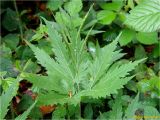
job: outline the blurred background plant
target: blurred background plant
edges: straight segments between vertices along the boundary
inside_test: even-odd
[[[160,107],[159,101],[160,97],[160,46],[160,38],[159,29],[155,27],[152,27],[156,29],[143,29],[145,26],[138,26],[138,30],[135,24],[131,22],[133,18],[136,21],[135,13],[137,15],[135,8],[145,0],[72,0],[48,0],[36,1],[15,0],[11,1],[1,1],[1,30],[0,61],[0,80],[1,93],[9,88],[16,79],[17,76],[24,72],[46,74],[44,68],[37,63],[32,51],[24,41],[26,40],[31,42],[40,48],[44,49],[49,54],[53,56],[51,50],[51,45],[47,35],[47,30],[41,18],[42,16],[48,20],[53,21],[55,16],[59,16],[59,8],[62,7],[71,15],[74,20],[74,25],[79,27],[83,17],[94,2],[94,6],[85,22],[81,32],[82,36],[87,34],[90,28],[94,25],[93,29],[90,34],[89,39],[87,43],[89,51],[94,51],[97,41],[102,46],[106,45],[116,38],[121,31],[123,33],[119,39],[119,46],[126,54],[121,62],[126,62],[129,60],[136,60],[144,58],[148,58],[144,62],[140,64],[132,74],[135,74],[135,78],[127,83],[124,89],[119,90],[118,95],[114,95],[106,98],[107,99],[89,100],[84,100],[83,102],[82,117],[90,119],[95,118],[105,118],[109,115],[108,111],[112,110],[114,103],[117,105],[116,98],[118,96],[122,96],[118,98],[122,105],[124,110],[125,110],[136,94],[140,92],[140,99],[144,105],[152,106],[154,110]],[[31,88],[32,84],[23,79],[19,84],[19,88],[16,96],[12,100],[11,108],[5,118],[10,118],[11,114],[16,116],[26,110],[29,106],[33,104],[36,97],[35,93],[36,89]],[[35,106],[29,116],[29,117],[33,119],[43,118],[60,117],[66,116],[67,112],[64,106],[58,106],[55,111],[55,106]],[[147,25],[154,25],[155,21],[159,22],[155,25],[160,26],[160,12],[158,8],[154,11],[158,18],[153,19],[153,17],[149,18],[146,16],[148,21]],[[75,113],[76,108],[74,108],[69,111],[70,117]],[[153,1],[151,6],[158,6]],[[70,21],[65,20],[65,24],[69,24]],[[146,3],[144,8],[151,3]],[[153,0],[158,1],[160,6],[160,0]]]

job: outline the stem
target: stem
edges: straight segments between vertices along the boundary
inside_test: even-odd
[[[22,24],[19,12],[18,13],[17,3],[16,5],[16,0],[13,0],[15,9],[18,19],[19,23],[19,27],[21,40],[23,40],[23,35]]]
[[[11,114],[11,118],[14,119],[15,117],[13,105],[12,101],[10,106]]]
[[[81,102],[79,102],[79,119],[81,119]]]

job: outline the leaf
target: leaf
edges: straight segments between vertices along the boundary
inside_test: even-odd
[[[137,47],[136,45],[135,54],[135,59],[137,60],[145,58],[147,58],[147,56],[145,50],[142,45],[138,45]],[[145,61],[144,60],[144,62],[145,62]]]
[[[0,67],[1,65],[0,70],[1,71],[7,71],[7,76],[13,77],[17,75],[16,70],[15,72],[13,68],[13,64],[11,60],[11,59],[3,57],[2,57],[0,61]]]
[[[137,32],[137,40],[141,43],[148,45],[150,45],[158,42],[158,34],[156,32],[148,33],[139,32],[138,34]]]
[[[12,84],[15,80],[15,78],[9,77],[2,80],[2,87],[5,92]]]
[[[6,92],[3,92],[1,96],[0,97],[0,102],[1,106],[0,113],[0,119],[4,119],[4,118],[8,111],[8,108],[12,99],[16,94],[18,89],[18,80],[15,80],[12,85],[8,88]]]
[[[112,22],[116,17],[116,13],[115,13],[111,11],[106,10],[102,10],[97,13],[97,18],[99,22],[100,23],[106,25],[108,25],[112,23]]]
[[[61,79],[57,79],[59,78],[55,76],[55,79],[54,76],[42,76],[30,73],[24,73],[20,75],[22,76],[22,77],[26,79],[32,83],[33,83],[34,86],[39,88],[42,89],[50,91],[53,90],[59,92],[63,94],[69,94],[66,92],[70,91],[66,87],[66,90],[64,84]],[[66,84],[68,85],[67,82]]]
[[[105,75],[100,79],[98,83],[93,86],[92,89],[85,90],[80,93],[81,94],[85,96],[91,96],[92,98],[105,97],[107,96],[105,95],[111,95],[109,94],[117,93],[117,90],[124,87],[122,86],[124,85],[130,80],[134,77],[133,76],[131,77],[124,77],[130,74],[128,73],[133,70],[142,60],[139,61],[133,62],[134,63],[130,62],[119,66],[113,67],[115,68],[109,69],[109,70],[106,75]]]
[[[100,7],[105,10],[110,10],[119,11],[121,8],[123,4],[121,3],[124,3],[120,0],[121,1],[117,0],[119,1],[115,0],[111,3],[104,3],[100,4]]]
[[[155,47],[152,53],[153,57],[156,58],[160,57],[160,42],[158,42],[155,46]]]
[[[48,70],[48,74],[51,74],[52,76],[56,75],[56,77],[58,72],[59,74],[59,76],[64,77],[68,80],[69,78],[70,80],[70,78],[66,72],[63,68],[59,66],[57,62],[55,62],[55,60],[50,57],[45,51],[40,49],[37,47],[36,47],[33,45],[29,43],[28,43],[30,47],[33,51],[36,56],[36,58],[40,61],[38,62]]]
[[[131,102],[128,106],[125,112],[125,117],[128,119],[133,119],[135,117],[135,113],[137,109],[141,107],[141,105],[139,101],[138,103],[139,99],[139,94],[137,94],[137,95]]]
[[[17,29],[18,28],[18,24],[16,12],[9,8],[7,8],[6,12],[2,21],[2,24],[5,29],[9,31],[13,31]]]
[[[124,46],[131,42],[132,40],[135,36],[135,32],[132,30],[128,29],[124,29],[123,28],[122,33],[119,39],[119,42],[121,46]]]
[[[36,100],[27,110],[28,111],[26,111],[22,114],[15,118],[15,120],[23,120],[27,119],[27,117],[37,102]]]
[[[68,94],[60,94],[56,92],[52,91],[50,91],[46,93],[41,93],[39,94],[38,103],[36,104],[41,105],[55,105],[59,104],[64,105],[66,103],[68,103],[70,105],[77,105],[80,101],[80,96],[76,95],[70,98]]]
[[[66,56],[69,54],[65,44],[62,40],[62,38],[60,34],[58,33],[54,27],[55,26],[51,26],[45,19],[46,24],[48,28],[48,33],[51,40],[51,45],[52,43],[53,50],[56,56],[57,56],[56,59],[59,63],[66,73],[67,74],[69,75],[72,80],[73,78],[73,73],[70,64],[69,65],[70,61],[69,56]]]
[[[86,37],[81,38],[80,34],[84,23],[89,13],[89,11],[81,22],[81,24],[79,28],[71,24],[70,20],[73,18],[62,9],[60,9],[59,16],[54,19],[58,22],[50,22],[44,19],[48,30],[47,33],[49,37],[53,50],[54,55],[55,55],[54,59],[49,56],[45,51],[36,47],[30,43],[28,44],[34,53],[38,61],[46,70],[47,74],[46,76],[42,75],[43,76],[32,74],[24,74],[23,77],[29,79],[33,84],[35,86],[39,87],[38,101],[37,105],[65,105],[63,104],[71,105],[75,105],[75,106],[81,102],[81,98],[85,97],[96,98],[102,97],[104,98],[108,95],[118,92],[116,91],[124,86],[127,82],[134,77],[129,74],[142,60],[131,62],[121,63],[117,62],[120,58],[124,56],[124,53],[121,53],[121,50],[117,48],[118,39],[119,37],[110,44],[101,48],[97,45],[96,50],[93,56],[87,51],[86,46],[86,42],[88,38],[88,33]]]
[[[65,9],[65,11],[66,9],[68,13],[72,16],[73,16],[79,12],[80,12],[80,11],[82,8],[82,1],[80,0],[70,0],[70,2],[66,3],[64,7]]]
[[[2,38],[4,42],[5,42],[7,46],[14,50],[15,50],[17,46],[19,43],[19,38],[17,34],[9,34],[7,35],[3,38]]]
[[[112,106],[112,111],[109,112],[109,119],[116,119],[114,120],[118,119],[121,119],[122,117],[123,112],[122,111],[122,101],[120,96],[117,96],[113,105]]]
[[[154,119],[158,120],[160,118],[160,114],[156,108],[151,106],[144,106],[144,117],[145,119],[156,120]]]
[[[56,109],[52,114],[52,119],[59,119],[62,118],[60,119],[65,118],[65,116],[67,113],[67,111],[65,107],[64,106],[60,106],[56,108]]]
[[[91,104],[87,104],[84,110],[84,118],[87,119],[92,119],[93,117],[93,109]]]
[[[49,9],[54,11],[58,9],[63,3],[63,0],[49,0],[47,4],[47,8],[49,8]]]
[[[156,31],[160,29],[160,1],[158,0],[145,0],[143,1],[137,6],[132,10],[130,11],[130,15],[128,16],[126,22],[125,20],[125,24],[127,24],[129,26],[133,27],[135,30],[143,32],[152,32]]]

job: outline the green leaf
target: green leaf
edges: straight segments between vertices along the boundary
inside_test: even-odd
[[[26,111],[22,114],[15,118],[15,120],[23,120],[27,119],[28,116],[31,111],[37,102],[36,100],[27,110],[28,111]]]
[[[43,50],[42,50],[37,47],[36,47],[33,45],[29,43],[28,43],[30,47],[34,52],[34,53],[36,56],[36,57],[41,65],[45,67],[48,72],[48,74],[52,74],[50,75],[55,76],[59,77],[58,76],[63,78],[64,77],[68,80],[72,79],[70,77],[65,70],[65,69],[62,68],[64,67],[59,66],[59,64],[53,59]],[[58,74],[60,75],[57,75]]]
[[[154,120],[158,120],[160,118],[160,114],[156,108],[151,106],[144,106],[144,118],[147,119]]]
[[[150,45],[158,42],[158,34],[156,32],[148,33],[139,32],[138,34],[137,32],[137,40],[141,43],[148,45]]]
[[[138,45],[137,47],[136,45],[135,54],[135,59],[137,60],[145,58],[147,58],[147,56],[145,50],[142,45]],[[144,62],[145,62],[145,61],[144,60]]]
[[[134,1],[132,0],[128,0],[128,5],[132,10],[134,7]]]
[[[67,94],[60,94],[53,91],[50,91],[46,93],[41,93],[39,94],[38,103],[36,104],[41,105],[55,105],[59,104],[64,105],[66,103],[68,103],[70,105],[77,105],[80,101],[80,96],[78,95],[72,96],[74,97],[69,97],[69,95]]]
[[[14,50],[16,49],[16,48],[19,43],[19,36],[16,34],[9,34],[7,35],[3,38],[2,38],[4,42],[5,42],[7,46]]]
[[[145,32],[152,32],[156,31],[160,29],[160,1],[158,0],[145,0],[143,1],[137,6],[132,10],[131,9],[130,14],[125,22],[125,24],[127,24],[129,26],[133,27],[135,30]]]
[[[104,3],[100,4],[100,7],[105,10],[110,10],[119,11],[121,8],[123,4],[121,3],[124,3],[120,0],[115,0],[111,3]]]
[[[12,77],[16,77],[17,75],[17,71],[14,70],[13,64],[10,58],[4,57],[3,56],[0,60],[0,71],[7,71],[7,75],[6,76]]]
[[[140,92],[144,93],[148,91],[151,91],[154,86],[152,85],[150,80],[141,80],[141,81],[137,83],[138,88],[140,91]]]
[[[27,79],[33,83],[33,86],[37,86],[40,90],[38,96],[38,105],[51,105],[56,104],[65,105],[63,104],[72,105],[76,105],[81,102],[81,98],[86,97],[94,98],[103,97],[105,98],[106,96],[117,92],[117,90],[121,88],[133,77],[129,74],[142,60],[131,62],[121,63],[115,61],[117,61],[124,56],[124,53],[119,53],[122,51],[117,48],[118,38],[108,45],[100,48],[98,43],[95,51],[95,55],[91,57],[91,53],[86,49],[86,43],[88,35],[82,39],[80,34],[84,23],[89,12],[87,14],[81,22],[80,28],[78,28],[71,24],[70,20],[73,18],[62,9],[60,9],[59,16],[55,18],[57,22],[50,22],[44,19],[48,30],[47,33],[51,42],[52,47],[54,55],[55,55],[54,59],[49,56],[45,51],[36,47],[32,44],[28,43],[28,44],[34,53],[39,63],[46,69],[47,75],[24,74],[23,78]],[[64,21],[63,22],[62,17],[65,17]]]
[[[133,63],[131,62],[121,65],[111,68],[109,70],[99,81],[99,82],[92,87],[92,89],[85,90],[80,93],[81,94],[84,96],[92,96],[94,98],[102,97],[106,97],[106,95],[111,95],[109,94],[117,93],[117,90],[124,87],[122,86],[124,85],[130,80],[134,77],[133,76],[131,77],[124,77],[128,75],[130,71],[131,71],[141,62],[143,61],[141,60],[139,61],[133,62]],[[107,84],[107,88],[106,86]]]
[[[65,116],[67,112],[65,107],[63,106],[58,106],[54,112],[52,114],[52,118],[53,120],[56,119],[60,119],[65,118]]]
[[[2,21],[2,24],[5,29],[9,31],[13,31],[17,29],[18,28],[18,24],[16,12],[9,8],[7,8],[6,12]]]
[[[11,85],[12,85],[15,80],[15,78],[9,77],[2,80],[2,87],[5,92]]]
[[[124,54],[117,52],[119,53],[114,52],[115,48],[116,50],[117,44],[117,40],[114,41],[110,44],[106,46],[100,50],[99,51],[99,52],[93,63],[90,68],[90,73],[92,77],[93,81],[93,84],[97,82],[99,79],[110,66],[114,61],[122,57]],[[113,57],[115,56],[118,58],[114,60]]]
[[[106,10],[102,10],[97,13],[97,18],[100,24],[101,23],[102,24],[107,25],[111,24],[116,17],[116,13],[115,13],[111,11]]]
[[[61,8],[62,3],[63,5],[63,0],[49,0],[47,4],[47,8],[49,8],[49,9],[54,11],[58,9],[60,6]]]
[[[139,94],[137,94],[137,95],[131,102],[128,106],[125,112],[125,117],[128,119],[134,119],[136,110],[141,107],[141,105],[139,101],[138,103],[139,99]]]
[[[83,6],[82,5],[82,0],[70,0],[70,2],[66,3],[64,7],[65,9],[65,11],[66,9],[68,13],[72,16],[73,16],[79,12],[80,12]]]
[[[114,120],[122,118],[122,113],[123,115],[122,108],[122,101],[120,96],[117,96],[113,105],[112,106],[112,111],[109,112],[109,118],[112,119],[116,119]]]
[[[87,119],[92,119],[93,117],[93,112],[92,105],[91,104],[87,104],[84,110],[84,118]]]
[[[160,57],[160,42],[158,42],[155,46],[155,47],[152,53],[153,57],[156,58]]]
[[[0,105],[1,103],[0,107],[1,105],[0,114],[0,119],[4,119],[4,118],[8,111],[8,108],[13,97],[17,94],[18,86],[18,80],[15,80],[15,82],[13,82],[13,84],[8,88],[6,92],[3,92],[1,96],[0,97]]]
[[[25,94],[23,95],[22,96],[22,97],[16,108],[18,108],[16,109],[20,112],[22,112],[28,109],[34,102],[34,100],[33,100],[31,95]]]
[[[51,40],[51,42],[53,49],[54,52],[57,57],[56,60],[60,63],[62,68],[63,68],[67,75],[68,74],[71,80],[72,78],[73,80],[73,71],[70,64],[69,63],[70,60],[68,54],[69,54],[65,44],[62,40],[62,36],[55,30],[57,29],[53,27],[55,26],[51,26],[48,21],[45,20],[46,24],[48,28],[48,33]]]
[[[132,40],[135,36],[135,32],[132,30],[128,29],[124,29],[123,28],[122,33],[119,39],[119,42],[121,46],[124,46],[131,42]]]
[[[67,93],[69,88],[68,89],[66,88],[65,90],[65,85],[69,85],[66,83],[67,84],[63,83],[64,82],[60,79],[57,79],[59,78],[55,76],[55,79],[54,76],[42,76],[30,73],[24,73],[20,75],[22,76],[22,77],[26,79],[32,83],[33,83],[33,86],[38,87],[38,88],[50,91],[53,90],[61,93],[62,94],[69,94]]]

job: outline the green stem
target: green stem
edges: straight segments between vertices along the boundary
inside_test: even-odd
[[[14,6],[18,19],[19,23],[19,27],[21,40],[23,40],[23,33],[22,24],[19,12],[18,13],[17,3],[16,5],[16,0],[13,0],[14,4]]]
[[[11,114],[11,118],[14,119],[15,117],[13,105],[12,101],[10,106]]]
[[[79,102],[79,119],[81,119],[81,102]]]

